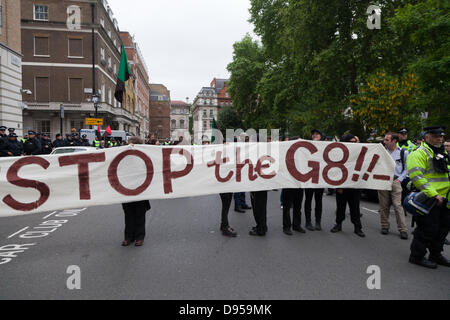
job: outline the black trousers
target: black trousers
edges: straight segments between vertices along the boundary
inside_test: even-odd
[[[221,222],[221,230],[223,230],[229,227],[228,215],[231,204],[233,197],[233,193],[221,193],[220,196],[222,203]]]
[[[251,203],[254,217],[256,224],[256,233],[263,235],[268,231],[267,224],[267,191],[259,191],[257,192],[251,192]]]
[[[324,191],[324,189],[305,189],[305,213],[306,221],[307,223],[311,223],[312,204],[312,200],[314,196],[315,204],[315,219],[316,223],[320,223],[321,222],[322,214],[322,202]]]
[[[147,211],[144,207],[140,206],[129,206],[125,211],[125,240],[134,241],[144,240],[146,233],[145,229],[146,221],[146,211]]]
[[[246,205],[245,194],[244,192],[239,192],[241,193],[234,193],[235,207],[235,209],[241,209]]]
[[[283,229],[291,229],[292,226],[295,229],[299,229],[301,225],[301,210],[303,198],[303,193],[304,195],[303,189],[282,189],[283,215]],[[291,224],[290,209],[293,206],[293,218]]]
[[[342,189],[343,193],[336,192],[336,203],[337,207],[336,216],[336,223],[341,225],[345,218],[345,214],[347,202],[350,210],[351,221],[354,225],[355,229],[362,229],[362,226],[360,216],[360,189]]]
[[[431,257],[436,257],[440,256],[444,249],[443,248],[445,240],[450,230],[450,209],[446,208],[445,203],[440,207],[435,207],[428,215],[414,218],[417,225],[417,227],[413,233],[414,237],[411,246],[411,256],[415,258],[420,259],[425,256],[428,248]]]

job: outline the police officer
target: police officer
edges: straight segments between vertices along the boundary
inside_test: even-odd
[[[90,144],[88,138],[87,140],[87,135],[83,135],[81,141],[81,146],[91,147],[90,146]]]
[[[402,128],[398,131],[399,137],[399,141],[397,146],[401,149],[405,149],[408,153],[411,153],[416,147],[415,143],[414,145],[409,139],[408,141],[408,129],[406,128]]]
[[[66,134],[65,145],[67,147],[71,147],[75,146],[75,143],[73,139],[72,134]]]
[[[72,133],[72,136],[74,143],[75,146],[81,146],[81,141],[79,137],[79,134],[77,132],[73,132],[75,133]]]
[[[311,231],[322,231],[321,225],[322,209],[322,202],[324,191],[324,189],[305,189],[305,211],[306,223],[305,228]],[[314,141],[325,141],[326,137],[320,130],[316,129],[311,131],[312,139]],[[314,196],[315,202],[315,227],[313,227],[311,219],[312,207],[312,200]]]
[[[414,237],[411,247],[411,253],[409,262],[415,264],[425,267],[435,269],[439,265],[450,267],[450,261],[442,255],[445,240],[450,230],[450,204],[448,199],[450,190],[449,156],[444,147],[443,140],[445,133],[445,127],[441,126],[425,127],[425,140],[420,148],[407,157],[407,166],[411,180],[416,188],[430,198],[436,199],[436,204],[428,215],[415,217],[417,227],[414,232]],[[428,261],[425,257],[428,248],[429,254]]]
[[[13,156],[17,157],[23,155],[23,147],[22,143],[17,140],[18,135],[13,132],[13,133],[9,134],[8,138],[8,142],[6,144],[6,149],[9,156]]]
[[[42,154],[47,155],[51,153],[53,149],[53,145],[50,139],[48,134],[43,134],[42,137],[41,141],[42,145]]]
[[[62,135],[57,133],[56,138],[53,142],[53,144],[52,142],[54,148],[58,148],[65,147],[65,140],[64,142]]]
[[[94,142],[93,140],[92,146],[96,148],[100,148],[101,143],[98,137],[95,137]]]
[[[3,126],[0,126],[0,139],[2,139],[5,143],[7,139],[7,136],[5,132],[6,132],[7,127]]]
[[[29,131],[28,132],[28,138],[23,144],[23,148],[25,156],[26,155],[40,155],[42,152],[42,147],[40,142],[37,138],[36,136],[36,132],[35,132],[31,130]]]

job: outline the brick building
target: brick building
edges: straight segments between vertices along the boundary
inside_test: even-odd
[[[134,80],[134,96],[135,100],[134,107],[134,114],[139,118],[140,125],[136,134],[144,138],[148,137],[150,128],[149,113],[150,93],[149,74],[147,66],[137,43],[135,42],[133,37],[127,32],[121,32],[121,37],[127,53],[127,57]]]
[[[64,132],[69,132],[71,128],[87,128],[84,124],[85,118],[95,116],[94,105],[92,101],[93,93],[97,93],[100,97],[99,102],[98,117],[104,119],[105,126],[110,125],[113,130],[127,130],[135,133],[140,124],[139,119],[130,108],[123,108],[114,98],[114,94],[121,53],[120,49],[122,44],[118,23],[106,0],[84,1],[64,0],[47,0],[38,2],[31,0],[22,0],[21,26],[23,61],[23,88],[31,91],[33,95],[23,95],[27,107],[24,113],[24,130],[32,128],[43,133],[49,133],[53,136],[60,131],[60,104],[65,106]],[[94,47],[92,43],[92,17],[94,21]],[[93,57],[95,61],[93,68]]]
[[[170,138],[170,114],[171,110],[170,99],[170,92],[164,85],[160,84],[150,84],[150,120],[151,126],[150,131],[155,134],[156,138],[163,139]]]
[[[18,135],[21,136],[23,132],[23,124],[22,111],[23,107],[22,100],[22,70],[21,66],[22,62],[21,47],[20,21],[21,11],[21,3],[17,0],[0,0],[0,124],[8,127],[15,128]]]

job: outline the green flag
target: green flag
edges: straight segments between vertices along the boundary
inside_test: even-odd
[[[215,138],[215,136],[216,122],[214,118],[213,117],[212,125],[212,129],[211,144],[214,144],[216,136]]]
[[[123,102],[123,95],[125,91],[125,83],[130,77],[131,72],[130,69],[127,58],[125,47],[122,44],[121,51],[122,51],[121,55],[121,59],[117,81],[115,92],[115,99],[121,103]]]

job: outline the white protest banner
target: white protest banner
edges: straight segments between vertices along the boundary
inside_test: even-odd
[[[298,140],[290,142],[254,143],[234,143],[222,145],[196,146],[174,146],[166,147],[139,145],[99,150],[89,153],[84,153],[6,158],[0,159],[0,217],[93,206],[106,205],[152,199],[164,199],[199,196],[220,193],[257,191],[284,188],[359,188],[381,190],[390,190],[393,180],[395,164],[381,144],[367,144],[318,142]]]

